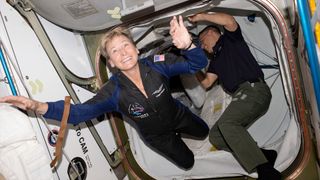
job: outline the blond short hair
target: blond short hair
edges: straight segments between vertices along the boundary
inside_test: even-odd
[[[100,44],[100,51],[101,55],[103,55],[106,59],[110,59],[109,58],[106,47],[107,47],[108,42],[110,42],[114,37],[119,36],[124,36],[128,38],[133,44],[135,44],[131,35],[131,34],[127,28],[120,26],[117,27],[113,29],[112,29],[104,34],[101,39]]]

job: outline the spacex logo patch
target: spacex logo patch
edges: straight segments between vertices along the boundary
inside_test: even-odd
[[[152,93],[152,95],[156,95],[156,97],[159,97],[165,90],[163,86],[163,84],[161,84],[159,88]]]

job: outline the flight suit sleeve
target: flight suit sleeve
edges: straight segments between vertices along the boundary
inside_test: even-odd
[[[207,58],[203,50],[198,46],[190,50],[181,50],[181,54],[169,53],[162,55],[154,55],[154,57],[150,57],[152,62],[151,62],[153,67],[168,77],[171,77],[179,74],[188,73],[194,74],[195,73],[203,68],[205,68],[208,62]]]
[[[108,96],[107,90],[106,92],[108,86],[104,86],[97,94],[97,95],[83,104],[71,104],[69,117],[68,122],[68,123],[73,124],[79,124],[79,123],[87,121],[99,116],[107,112],[115,111],[116,109],[116,98],[111,95],[112,96]],[[61,121],[64,108],[64,101],[60,101],[52,102],[48,102],[48,110],[44,115],[45,118],[53,119],[54,120]]]

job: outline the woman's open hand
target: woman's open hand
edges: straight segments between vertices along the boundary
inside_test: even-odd
[[[170,34],[172,37],[172,41],[175,46],[179,49],[188,49],[191,45],[192,44],[192,40],[190,35],[183,22],[182,16],[179,16],[179,20],[174,16],[170,22]]]
[[[23,96],[8,96],[0,98],[0,103],[7,103],[12,104],[12,105],[24,110],[30,110],[35,111],[40,114],[44,114],[47,112],[48,108],[48,107],[47,103],[37,102],[39,101],[32,100]]]

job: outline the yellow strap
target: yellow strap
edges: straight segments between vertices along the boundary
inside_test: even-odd
[[[315,35],[316,43],[317,43],[319,48],[320,48],[320,20],[318,20],[315,25],[314,31]],[[309,4],[312,17],[313,16],[316,10],[317,6],[317,5],[315,1],[316,0],[309,0]],[[320,3],[319,0],[317,3]],[[320,11],[320,9],[317,10]],[[318,13],[320,13],[319,11]]]

